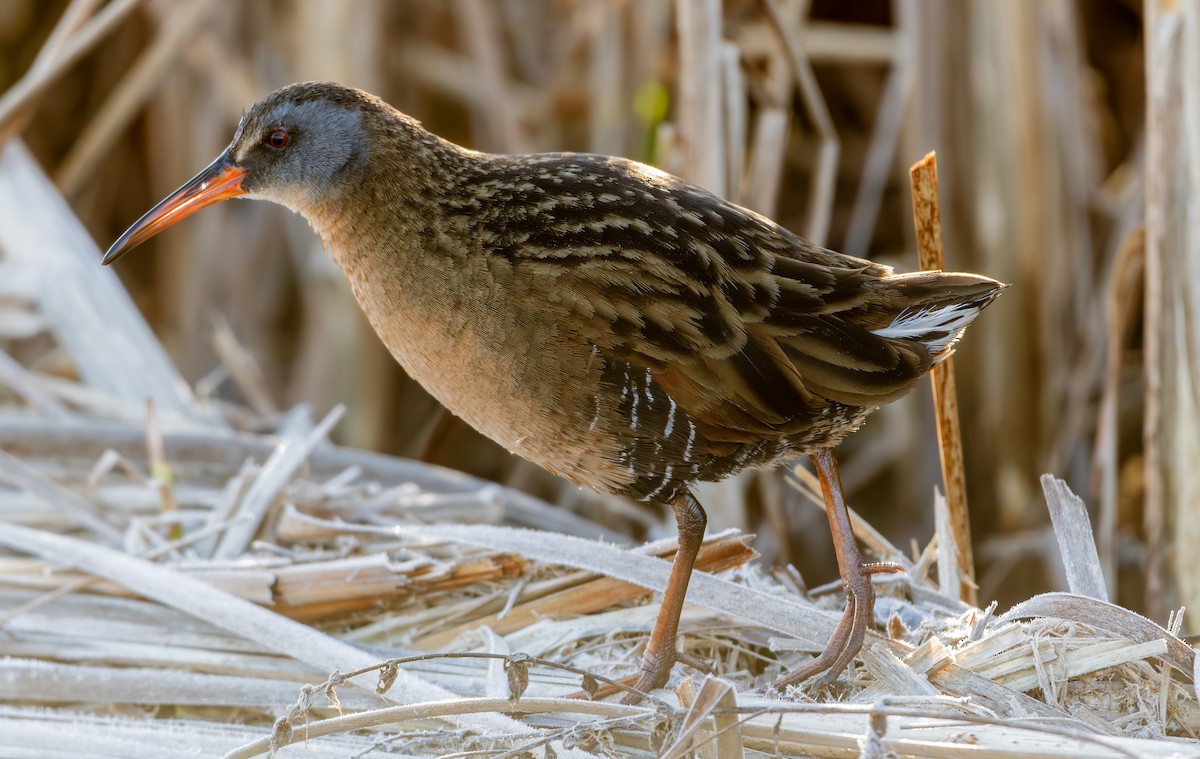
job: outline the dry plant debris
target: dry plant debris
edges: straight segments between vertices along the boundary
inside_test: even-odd
[[[880,579],[877,626],[857,667],[830,688],[766,695],[759,688],[821,647],[842,604],[834,588],[806,590],[793,571],[767,572],[753,563],[753,536],[725,532],[708,537],[681,625],[687,657],[712,667],[709,674],[678,667],[672,687],[635,706],[586,699],[631,669],[654,610],[643,602],[665,583],[671,540],[638,547],[615,545],[606,525],[452,472],[331,445],[324,439],[338,414],[315,424],[301,408],[278,416],[259,373],[227,330],[214,338],[227,374],[253,402],[249,410],[195,398],[112,273],[95,266],[100,252],[18,140],[8,140],[0,158],[0,756],[583,756],[957,756],[1196,756],[1200,750],[1194,650],[1177,637],[1180,614],[1164,627],[1103,600],[1107,591],[1074,497],[1059,480],[1044,481],[1072,592],[1038,596],[1003,615],[962,604],[951,508],[939,504],[938,531],[924,549],[906,557],[860,519],[855,530],[879,558],[903,563],[908,574]],[[675,137],[661,124],[668,168],[708,178],[769,214],[777,201],[794,86],[821,139],[805,233],[816,240],[828,232],[839,144],[809,59],[895,60],[878,132],[872,138],[855,229],[871,229],[915,78],[950,76],[940,59],[916,55],[914,28],[980,30],[968,43],[999,60],[1030,60],[1031,35],[1015,47],[997,28],[1024,29],[1023,13],[1060,13],[1059,5],[979,4],[975,24],[954,23],[956,11],[898,2],[898,29],[852,34],[840,25],[799,27],[793,3],[768,1],[762,18],[737,32],[742,53],[767,58],[772,76],[743,76],[721,35],[718,2],[680,22],[684,49],[707,65],[683,67],[686,117]],[[461,54],[428,43],[403,46],[401,55],[417,81],[458,96],[494,127],[498,147],[519,148],[558,88],[482,79]],[[79,190],[183,45],[213,3],[195,0],[180,7],[93,122],[57,171],[62,187]],[[12,135],[60,75],[131,13],[137,1],[84,2],[73,2],[31,72],[0,99],[0,134]],[[1066,204],[992,169],[1005,190],[1071,243]],[[718,71],[730,91],[748,90],[757,109],[753,154],[727,149],[713,133],[746,133],[745,98],[731,97],[724,112],[700,71]],[[230,102],[248,102],[254,73],[222,55],[209,29],[192,56],[223,67]],[[494,56],[499,22],[486,3],[462,1],[478,57]],[[992,387],[1014,407],[1029,387],[1073,387],[1064,355],[1045,356],[1049,380]],[[1161,158],[1175,98],[1173,80],[1159,87],[1151,159]],[[1073,160],[1080,130],[1062,118],[1038,153]],[[53,343],[50,361],[25,365],[2,348],[33,337]],[[1085,294],[1090,283],[1076,254],[1045,262],[1048,282],[1068,271]],[[1155,62],[1172,61],[1181,36],[1156,34]],[[1014,98],[1012,125],[1030,124],[1036,97]],[[1024,66],[1030,94],[1063,80]],[[579,40],[611,27],[578,13]],[[1100,535],[1110,565],[1114,514],[1112,507]],[[1037,293],[1049,315],[1063,291],[1048,286]],[[1073,20],[1041,31],[1074,40]],[[630,13],[662,15],[659,4],[629,3]],[[231,419],[244,428],[273,428],[277,435],[235,433]],[[1116,202],[1108,215],[1125,218],[1134,204]],[[1087,393],[1071,393],[1071,408],[1085,405]],[[1155,81],[1180,69],[1156,66]],[[1034,255],[1051,246],[1021,244]]]
[[[665,585],[672,539],[633,548],[598,539],[605,527],[512,491],[431,467],[333,446],[325,440],[341,409],[314,423],[302,413],[286,414],[279,436],[238,434],[174,387],[150,387],[173,403],[146,422],[145,406],[111,391],[123,385],[109,376],[104,386],[53,377],[10,360],[4,363],[0,443],[0,743],[26,751],[98,752],[139,758],[190,750],[199,755],[421,756],[470,751],[489,756],[605,754],[643,756],[865,755],[942,756],[968,744],[979,756],[1178,756],[1199,750],[1193,649],[1157,624],[1098,598],[1068,594],[1041,595],[1002,616],[960,602],[957,572],[946,589],[932,578],[936,547],[905,557],[859,519],[859,536],[879,558],[904,562],[908,574],[881,579],[877,621],[860,665],[828,689],[765,693],[764,686],[819,648],[837,620],[838,593],[804,589],[791,572],[769,573],[754,563],[753,537],[730,531],[708,536],[682,623],[686,659],[710,666],[708,674],[677,667],[672,685],[635,707],[587,698],[616,688],[612,680],[630,672],[655,610],[644,601]],[[75,249],[56,248],[62,275],[78,278],[79,310],[94,313],[102,298],[136,318],[121,289],[82,286],[106,271],[82,265],[98,253],[78,236]],[[1065,545],[1088,545],[1077,529],[1080,508],[1062,482],[1044,481]],[[0,187],[45,180],[11,144],[0,163]],[[27,310],[57,333],[84,316],[33,297]],[[155,357],[162,351],[143,327],[112,348]],[[1068,567],[1075,593],[1103,595],[1102,575]],[[63,345],[70,359],[95,345]],[[1095,563],[1095,553],[1075,549],[1070,556]]]

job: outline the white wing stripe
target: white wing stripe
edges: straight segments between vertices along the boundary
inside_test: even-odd
[[[960,338],[963,331],[981,310],[977,304],[960,303],[948,306],[932,307],[904,311],[887,327],[872,331],[877,335],[887,338],[916,340],[926,345],[935,359],[939,358]]]

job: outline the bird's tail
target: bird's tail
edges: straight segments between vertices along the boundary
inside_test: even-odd
[[[974,274],[928,271],[890,276],[886,280],[904,305],[887,326],[872,331],[880,337],[915,341],[924,344],[928,349],[933,363],[937,364],[950,356],[954,345],[972,321],[1007,285],[984,276]]]

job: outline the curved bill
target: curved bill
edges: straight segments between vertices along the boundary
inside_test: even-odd
[[[246,170],[230,163],[227,153],[223,153],[214,162],[145,214],[119,237],[107,251],[101,265],[108,265],[154,235],[186,217],[204,208],[224,200],[245,194],[242,183],[246,175]]]

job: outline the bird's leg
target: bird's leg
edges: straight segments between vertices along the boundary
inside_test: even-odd
[[[840,572],[847,598],[847,607],[829,642],[823,652],[812,661],[775,682],[774,687],[781,689],[824,673],[818,682],[822,684],[834,680],[861,649],[867,628],[872,618],[875,597],[870,575],[878,573],[903,571],[899,565],[892,563],[864,563],[854,537],[835,459],[831,450],[825,449],[810,456],[815,465],[821,486]]]
[[[670,576],[661,604],[660,610],[642,656],[642,672],[633,687],[642,692],[648,692],[664,685],[676,660],[676,639],[679,621],[693,567],[702,542],[707,520],[705,512],[695,497],[686,491],[670,503],[676,515],[679,538]],[[636,703],[642,698],[636,694],[628,694],[622,701],[627,704]]]

